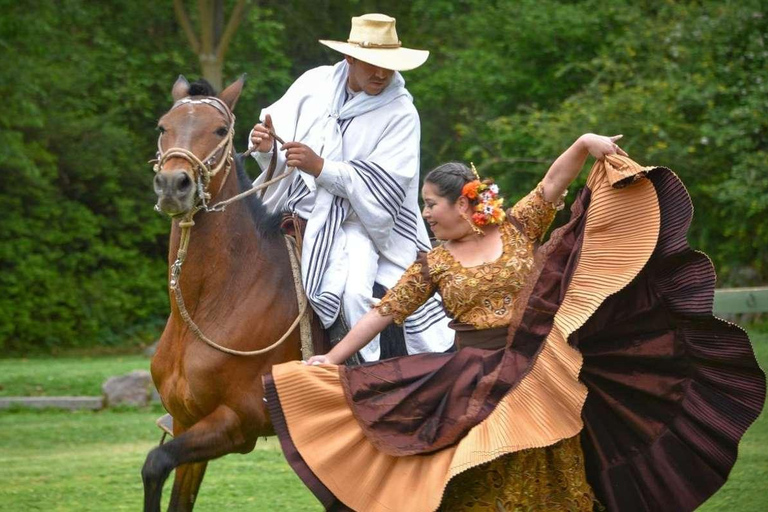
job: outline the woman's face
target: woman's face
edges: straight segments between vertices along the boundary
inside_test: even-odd
[[[425,182],[422,188],[422,196],[424,203],[422,215],[437,239],[444,240],[454,240],[466,236],[471,230],[470,224],[462,217],[462,213],[466,214],[469,208],[466,198],[460,197],[455,203],[451,204],[448,199],[438,194],[439,190],[433,183]]]

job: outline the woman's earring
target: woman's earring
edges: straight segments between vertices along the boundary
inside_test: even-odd
[[[474,233],[480,236],[484,236],[485,232],[472,222],[470,218],[464,213],[461,213],[462,218],[468,222],[472,229]]]

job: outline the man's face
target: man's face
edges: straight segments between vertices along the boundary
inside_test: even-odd
[[[394,71],[375,66],[349,56],[344,56],[349,65],[349,73],[348,84],[351,89],[356,92],[363,91],[369,95],[378,95],[388,86],[392,79]]]

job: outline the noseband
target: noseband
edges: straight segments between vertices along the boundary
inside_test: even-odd
[[[162,143],[162,133],[158,138],[158,148],[157,159],[153,167],[154,172],[160,172],[164,170],[164,166],[170,158],[182,158],[191,164],[195,177],[197,192],[197,197],[193,210],[196,211],[201,208],[207,209],[207,202],[212,197],[208,190],[210,182],[222,169],[226,168],[222,187],[232,167],[233,155],[233,146],[235,122],[235,116],[226,104],[217,97],[206,97],[194,99],[187,97],[176,102],[169,111],[186,104],[192,105],[205,104],[213,107],[224,115],[229,125],[228,132],[225,138],[202,160],[189,150],[179,147],[173,147],[163,152]],[[223,150],[223,158],[216,157]]]

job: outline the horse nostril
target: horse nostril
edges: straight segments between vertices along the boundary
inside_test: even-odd
[[[190,187],[192,185],[192,181],[186,173],[182,173],[184,174],[181,174],[177,181],[179,191],[183,191]]]
[[[154,176],[153,183],[155,190],[159,192],[160,190],[161,192],[164,187],[165,183],[165,178],[161,173],[160,175],[159,173]]]

